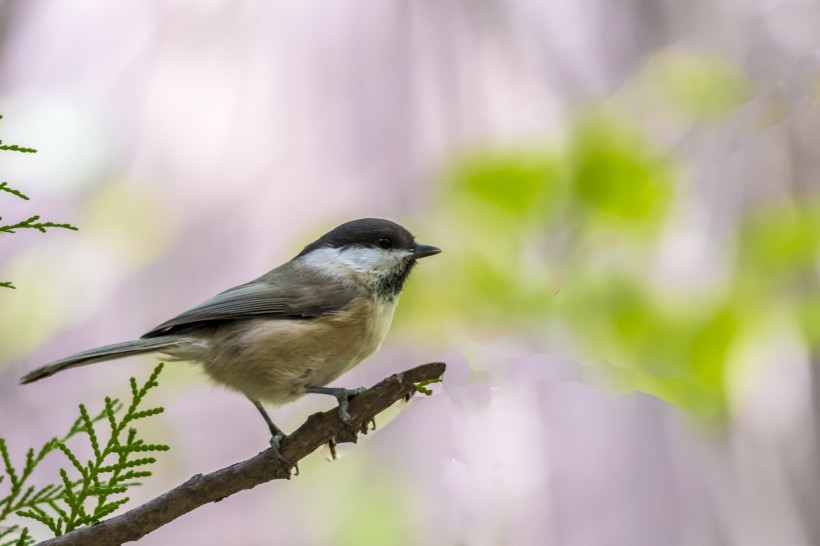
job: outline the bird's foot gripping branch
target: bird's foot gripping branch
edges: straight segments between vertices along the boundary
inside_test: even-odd
[[[290,479],[293,465],[323,445],[357,441],[359,432],[366,433],[369,425],[377,415],[398,401],[411,397],[417,392],[423,392],[417,385],[426,385],[440,379],[446,369],[444,363],[429,363],[391,376],[350,399],[348,409],[349,419],[346,423],[341,419],[337,408],[311,415],[302,426],[281,441],[279,451],[270,448],[249,459],[206,475],[199,474],[164,494],[122,514],[88,527],[84,527],[40,544],[51,546],[116,545],[139,539],[152,531],[205,504],[218,501],[236,493],[276,479]]]

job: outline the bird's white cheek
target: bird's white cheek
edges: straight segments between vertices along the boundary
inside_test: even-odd
[[[343,249],[325,248],[315,250],[304,256],[305,264],[331,274],[337,274],[346,267],[365,274],[386,274],[393,270],[400,265],[407,253],[400,251],[390,251],[374,248],[362,248]]]
[[[342,263],[362,273],[387,273],[393,270],[403,260],[403,254],[399,251],[390,251],[373,248],[354,248],[343,251],[339,256]]]

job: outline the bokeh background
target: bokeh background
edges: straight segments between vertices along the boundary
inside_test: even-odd
[[[134,337],[224,288],[247,281],[289,258],[324,230],[353,217],[378,216],[397,220],[445,253],[421,264],[407,288],[383,350],[338,381],[356,387],[422,362],[445,359],[450,368],[436,394],[379,419],[380,429],[330,463],[324,451],[303,462],[299,478],[258,488],[195,511],[140,541],[147,545],[387,544],[612,546],[616,545],[820,545],[820,445],[818,441],[820,318],[818,275],[820,235],[820,6],[812,0],[418,0],[413,2],[0,0],[0,139],[39,149],[39,154],[1,154],[1,177],[30,195],[30,203],[0,196],[1,215],[9,220],[37,213],[81,229],[1,237],[0,276],[19,288],[0,292],[0,431],[17,455],[68,428],[81,401],[98,408],[105,394],[127,394],[127,376],[147,377],[153,359],[136,359],[81,369],[23,388],[16,384],[23,372],[66,353]],[[267,446],[265,426],[245,399],[209,385],[193,366],[168,365],[152,401],[168,408],[144,433],[172,446],[129,507],[198,474],[250,457]],[[272,414],[286,430],[333,402],[310,396]],[[58,457],[36,478],[53,481]]]

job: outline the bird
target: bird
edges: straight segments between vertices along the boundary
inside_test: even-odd
[[[363,218],[343,223],[309,244],[291,260],[251,281],[226,290],[160,324],[137,339],[83,351],[39,367],[22,377],[21,383],[28,384],[72,368],[148,353],[158,353],[170,361],[188,361],[199,365],[214,382],[242,394],[251,401],[264,419],[271,434],[270,444],[277,450],[286,435],[271,419],[263,404],[278,406],[291,402],[308,393],[336,396],[341,420],[349,421],[348,400],[363,390],[327,386],[348,370],[379,349],[389,329],[402,288],[418,260],[442,252],[438,247],[418,243],[407,229],[389,219]]]

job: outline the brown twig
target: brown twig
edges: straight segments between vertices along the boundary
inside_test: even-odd
[[[49,546],[112,546],[139,539],[152,531],[205,504],[218,501],[236,493],[276,479],[289,479],[292,467],[280,460],[271,448],[249,459],[206,475],[195,475],[184,483],[136,508],[101,522],[40,543]],[[352,399],[349,404],[350,424],[340,420],[337,409],[311,415],[302,426],[282,441],[280,451],[284,459],[296,463],[324,444],[333,443],[356,442],[358,433],[367,431],[368,426],[375,416],[399,400],[412,396],[416,392],[415,383],[441,378],[445,369],[444,363],[430,363],[391,376]]]

